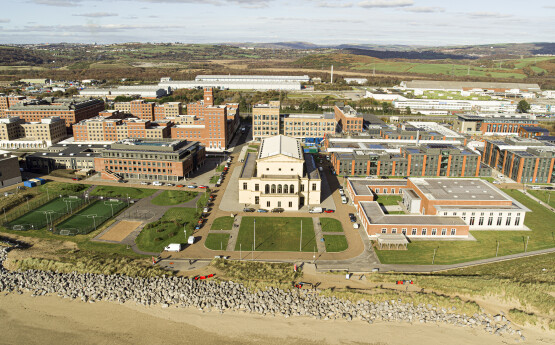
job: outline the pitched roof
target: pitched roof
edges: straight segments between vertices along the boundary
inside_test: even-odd
[[[301,148],[300,141],[294,138],[282,135],[277,136],[269,137],[262,140],[262,142],[258,158],[259,159],[275,156],[280,154],[294,158],[299,159],[303,159]]]

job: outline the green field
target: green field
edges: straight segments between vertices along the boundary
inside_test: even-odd
[[[301,230],[301,220],[302,222],[302,251],[310,252],[313,251],[316,244],[312,218],[288,217],[256,217],[256,251],[299,251]],[[253,249],[254,221],[255,217],[243,217],[241,223],[235,249],[237,252],[241,249],[247,251]]]
[[[226,250],[230,234],[220,234],[210,233],[207,237],[205,242],[205,246],[209,249],[216,250]]]
[[[197,192],[184,191],[172,190],[166,190],[151,200],[151,203],[156,205],[163,206],[171,206],[180,204],[184,203],[193,199],[197,196]]]
[[[48,182],[38,187],[41,192],[49,194],[51,198],[61,195],[79,195],[83,193],[88,187],[88,186],[81,184],[77,184],[60,182],[56,182],[52,181],[53,182]]]
[[[124,198],[139,199],[150,196],[158,190],[154,189],[128,187],[104,186],[96,186],[90,193],[90,195],[95,196],[101,196],[111,198]]]
[[[199,213],[193,208],[174,207],[170,209],[157,221],[146,225],[138,236],[135,241],[140,250],[151,252],[161,252],[169,243],[186,243],[188,236],[192,235],[199,216]],[[185,235],[184,228],[186,232]]]
[[[402,203],[402,196],[400,195],[380,195],[380,193],[377,197],[376,201],[380,204],[384,205],[385,206],[389,206],[398,205],[401,201]]]
[[[321,226],[322,232],[343,232],[343,228],[340,221],[337,220],[332,218],[327,218],[321,217],[319,219]]]
[[[216,175],[211,177],[209,182],[212,184],[213,184],[217,183],[218,179],[219,181],[220,175]]]
[[[555,207],[555,193],[554,191],[540,190],[527,190],[527,192],[547,204],[549,200],[549,204],[551,207]]]
[[[68,233],[69,235],[82,234],[86,234],[97,229],[102,224],[115,215],[127,206],[127,202],[119,201],[98,200],[93,202],[89,205],[55,227],[55,232],[62,235]]]
[[[215,219],[211,227],[211,230],[232,230],[234,219],[234,218],[230,216],[226,216],[224,217],[220,217]]]
[[[324,240],[326,249],[326,252],[340,252],[345,250],[349,247],[348,246],[345,235],[323,235]]]
[[[435,264],[452,264],[494,257],[496,252],[497,242],[499,242],[499,249],[498,256],[502,256],[524,252],[525,244],[529,236],[527,251],[531,251],[555,247],[555,214],[523,194],[516,190],[502,190],[533,211],[526,215],[524,224],[533,231],[472,231],[471,233],[477,241],[418,241],[410,243],[406,251],[375,250],[381,262],[389,264],[431,264],[434,251],[436,248]]]
[[[70,212],[70,209],[74,209],[83,204],[84,200],[78,198],[67,197],[57,198],[29,212],[28,212],[24,204],[19,209],[24,215],[6,224],[10,229],[19,226],[26,230],[31,229],[40,229],[62,217]]]

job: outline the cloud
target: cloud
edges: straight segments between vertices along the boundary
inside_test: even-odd
[[[80,6],[80,2],[83,0],[32,0],[30,1],[36,4],[50,6],[63,7],[71,7]]]
[[[415,1],[411,0],[365,0],[367,1],[362,1],[358,3],[358,6],[366,8],[387,8],[404,7],[413,6]]]
[[[10,19],[4,18],[0,18],[0,23],[9,23],[10,21]]]
[[[428,13],[445,12],[445,8],[441,7],[409,7],[404,9],[404,11],[406,11],[418,13]]]
[[[353,6],[353,4],[352,2],[344,3],[337,3],[323,2],[319,2],[317,6],[319,7],[326,8],[349,8]]]
[[[106,24],[102,25],[96,24],[86,24],[82,25],[40,25],[24,26],[24,31],[41,32],[74,32],[72,33],[81,32],[117,32],[129,30],[134,30],[138,29],[142,30],[146,29],[153,30],[160,30],[181,29],[186,28],[182,25],[171,25],[163,24],[165,25],[137,24]]]
[[[500,18],[509,18],[513,16],[513,15],[508,14],[504,14],[496,12],[470,12],[472,13],[467,13],[468,16],[472,18],[478,19],[483,18],[493,18],[491,19]]]
[[[101,12],[95,12],[94,13],[90,13],[76,14],[72,15],[74,16],[78,16],[94,18],[105,17],[110,17],[117,16],[119,15],[115,13]]]

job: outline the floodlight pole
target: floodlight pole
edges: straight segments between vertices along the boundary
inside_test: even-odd
[[[113,208],[113,204],[111,203],[110,203],[112,214],[112,218],[114,215]]]
[[[497,241],[496,258],[498,255],[499,245],[499,241]]]
[[[531,236],[527,236],[527,238],[525,246],[525,251],[526,253],[527,249],[529,238]]]
[[[432,261],[432,266],[434,264],[437,247],[436,249],[435,247]]]
[[[253,236],[253,248],[255,248],[256,244],[256,219],[254,219],[254,224],[253,229],[254,227]]]

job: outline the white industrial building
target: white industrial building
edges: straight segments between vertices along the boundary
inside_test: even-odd
[[[240,80],[232,81],[219,81],[215,80],[197,81],[163,81],[162,79],[158,86],[164,88],[170,88],[171,90],[182,89],[189,89],[211,87],[221,89],[250,90],[257,90],[262,91],[273,90],[296,91],[301,90],[301,82],[297,81],[274,81],[256,80],[238,81]],[[165,80],[167,78],[161,78]]]
[[[461,111],[495,112],[498,113],[512,113],[516,112],[517,106],[517,102],[513,101],[484,101],[462,100],[448,100],[426,99],[410,99],[406,100],[393,101],[394,108],[403,109],[410,108],[411,111],[430,110]]]
[[[403,101],[407,100],[407,98],[400,94],[374,90],[367,90],[366,93],[365,97],[374,99],[378,101]]]
[[[361,85],[362,85],[368,82],[368,79],[366,78],[351,78],[345,77],[344,79],[347,84],[355,83]]]
[[[171,93],[170,89],[154,85],[141,85],[139,86],[121,86],[117,88],[90,88],[84,89],[80,91],[80,95],[85,96],[93,97],[97,97],[114,98],[118,96],[138,96],[141,98],[154,98],[163,97]]]
[[[225,82],[249,82],[253,81],[268,82],[309,82],[310,80],[309,75],[296,76],[258,75],[198,75],[195,79],[195,81]]]
[[[485,82],[452,81],[418,80],[411,81],[403,81],[399,84],[401,89],[412,90],[421,90],[426,91],[430,90],[445,91],[469,91],[473,90],[480,91],[488,90],[492,92],[505,92],[509,93],[532,92],[541,92],[540,86],[537,84],[515,83]]]

